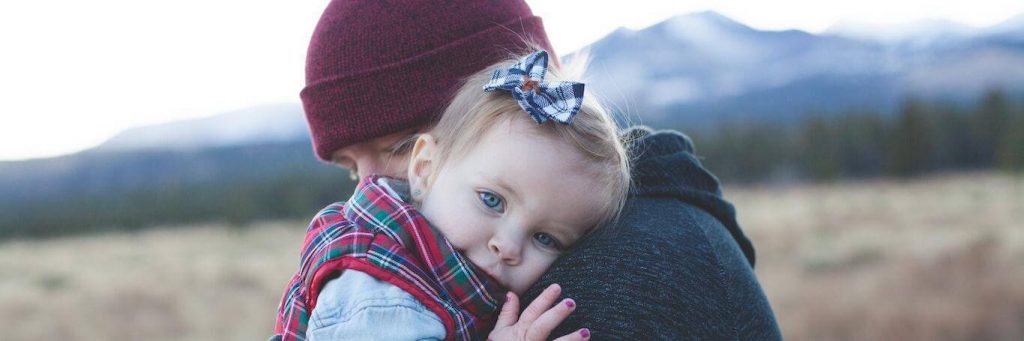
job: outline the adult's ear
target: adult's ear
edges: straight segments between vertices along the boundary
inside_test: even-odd
[[[414,201],[419,201],[425,196],[430,186],[431,180],[434,175],[436,163],[435,153],[437,148],[434,138],[428,134],[420,134],[415,142],[410,155],[410,161],[408,171],[408,177],[410,185],[410,190],[413,196]]]

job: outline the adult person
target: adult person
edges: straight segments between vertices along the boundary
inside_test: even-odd
[[[717,179],[700,165],[689,138],[675,132],[634,128],[625,133],[634,157],[634,189],[618,224],[589,237],[575,249],[565,254],[522,300],[529,303],[548,284],[560,283],[564,296],[576,299],[579,308],[550,335],[562,335],[585,326],[597,339],[780,339],[780,334],[772,312],[753,271],[754,249],[736,222],[734,209],[722,196]],[[322,160],[337,163],[361,177],[373,174],[402,177],[408,160],[409,140],[435,122],[462,78],[525,48],[528,40],[552,52],[540,18],[522,1],[333,1],[328,5],[317,26],[309,46],[306,69],[307,84],[301,95],[316,155]]]

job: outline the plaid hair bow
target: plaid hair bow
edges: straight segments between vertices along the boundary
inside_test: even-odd
[[[567,124],[571,123],[571,119],[579,110],[583,101],[584,83],[566,81],[554,82],[543,82],[544,77],[547,70],[548,56],[546,51],[541,50],[530,54],[506,69],[500,68],[495,70],[489,82],[483,86],[484,91],[504,90],[510,91],[522,109],[528,113],[539,125],[550,119]]]

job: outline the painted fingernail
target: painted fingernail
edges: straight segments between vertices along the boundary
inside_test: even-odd
[[[576,306],[575,302],[571,299],[566,299],[564,302],[564,303],[567,307],[571,309],[575,307]]]
[[[580,335],[585,338],[589,338],[590,334],[590,333],[589,329],[585,328],[584,328],[580,330]]]

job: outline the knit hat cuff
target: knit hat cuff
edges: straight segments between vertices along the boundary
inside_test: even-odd
[[[349,145],[408,129],[421,127],[437,121],[455,90],[450,84],[460,85],[462,77],[477,72],[512,53],[522,53],[528,39],[533,39],[544,48],[551,51],[540,17],[530,16],[497,25],[404,60],[370,69],[323,79],[307,85],[300,94],[309,126],[315,153],[320,160],[329,162],[334,152]],[[510,46],[511,42],[522,42]]]

